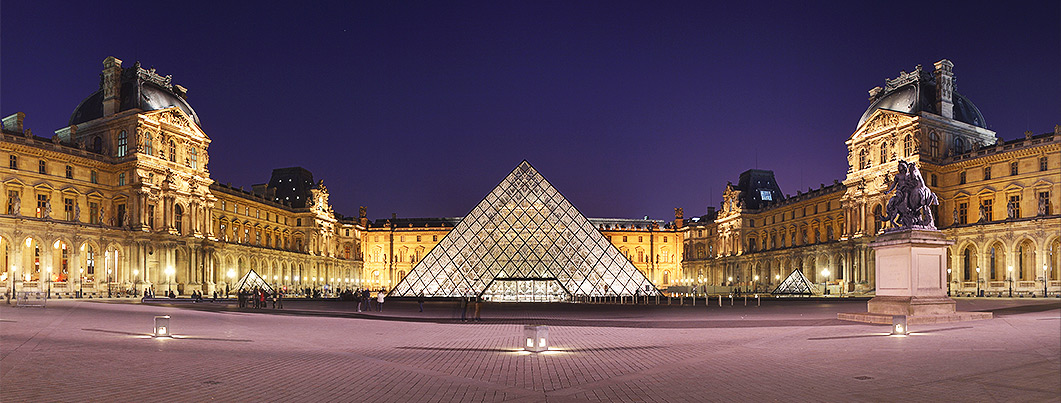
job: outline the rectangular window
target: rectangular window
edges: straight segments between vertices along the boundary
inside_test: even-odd
[[[39,163],[39,173],[42,174],[46,174],[46,163],[44,160],[40,160]]]
[[[991,167],[985,167],[984,170],[983,177],[984,175],[984,180],[990,180],[992,172],[991,171]]]
[[[433,235],[432,237],[432,241],[435,242],[437,242],[438,238],[437,235]]]
[[[668,241],[668,237],[665,236],[663,237],[662,238],[663,243],[667,243]]]
[[[628,238],[627,236],[623,236],[623,242],[628,242]]]
[[[959,224],[966,224],[967,222],[968,207],[968,203],[959,203],[957,211],[958,215],[957,219]]]
[[[16,201],[18,201],[19,197],[19,192],[11,189],[8,193],[7,214],[13,215],[15,210],[16,205]]]
[[[255,217],[258,219],[260,219],[260,209],[256,209],[256,212]]]
[[[100,219],[99,215],[100,209],[99,204],[95,202],[89,202],[89,222],[92,224],[100,224]]]
[[[1018,175],[1019,171],[1019,166],[1018,162],[1011,162],[1010,165],[1010,175],[1013,176]]]
[[[74,221],[74,199],[68,198],[64,198],[64,210],[65,216],[67,221]]]
[[[416,241],[419,242],[421,242],[421,236],[417,235],[416,237]]]
[[[1039,170],[1042,171],[1047,171],[1048,167],[1048,162],[1047,157],[1044,156],[1039,158]]]
[[[9,162],[9,168],[12,169],[18,169],[18,156],[16,155],[10,155]]]
[[[147,225],[150,229],[154,229],[155,213],[155,206],[153,205],[148,205],[147,208],[148,210]],[[222,225],[222,233],[224,230],[224,225]]]
[[[966,173],[967,172],[963,171],[959,173],[959,184],[966,184]]]
[[[47,195],[43,194],[37,194],[37,199],[36,218],[43,218],[46,211],[49,199]]]
[[[1009,197],[1008,210],[1008,218],[1021,218],[1020,205],[1020,195],[1013,195]]]
[[[405,242],[404,239],[404,235],[400,236],[399,237],[399,242]]]
[[[1051,208],[1049,198],[1049,191],[1038,192],[1038,215],[1052,215]]]
[[[72,166],[67,165],[65,168],[65,175],[67,179],[72,179],[73,177],[73,170]]]
[[[120,173],[119,172],[118,181],[118,186],[124,186],[126,181],[125,182],[126,177],[124,172]]]
[[[220,203],[222,212],[223,211],[226,211],[226,201],[222,200]]]
[[[298,218],[296,221],[296,226],[302,226],[302,222],[301,218]]]
[[[189,167],[193,169],[197,169],[197,163],[198,159],[197,154],[197,150],[195,147],[191,147],[188,149],[189,157]]]
[[[638,242],[643,242],[643,236],[639,236],[638,238]]]
[[[982,204],[984,212],[982,219],[988,221],[993,221],[993,199],[986,199],[982,200]]]
[[[91,183],[95,184],[98,183],[98,172],[93,170],[91,171],[90,172],[90,183]]]

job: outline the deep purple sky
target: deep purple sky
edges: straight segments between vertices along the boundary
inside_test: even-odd
[[[337,212],[352,215],[365,204],[371,218],[464,215],[511,169],[526,158],[587,216],[670,219],[673,207],[684,207],[687,216],[702,215],[708,206],[718,206],[723,186],[748,168],[773,169],[785,194],[845,177],[845,143],[868,104],[866,91],[903,71],[947,57],[954,62],[958,89],[980,108],[989,126],[1005,139],[1050,131],[1061,119],[1061,2],[907,3],[832,2],[586,2],[337,2],[327,7],[308,2],[179,2],[39,1],[4,1],[0,7],[0,114],[27,113],[27,127],[44,136],[65,125],[78,102],[97,89],[102,60],[111,54],[129,65],[138,60],[189,89],[189,99],[212,141],[210,168],[213,179],[236,186],[267,182],[272,168],[302,165],[327,183]]]

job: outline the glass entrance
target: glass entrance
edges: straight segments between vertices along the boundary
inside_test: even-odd
[[[556,279],[494,279],[482,294],[483,300],[497,302],[557,302],[567,300],[569,294]]]

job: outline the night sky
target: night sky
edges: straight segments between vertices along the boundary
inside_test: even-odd
[[[1004,139],[1020,138],[1025,130],[1045,133],[1061,122],[1061,2],[834,2],[544,2],[336,2],[326,6],[307,2],[208,2],[6,1],[0,4],[0,112],[5,116],[22,110],[35,134],[46,136],[65,126],[78,103],[97,89],[103,58],[113,55],[131,66],[136,60],[189,89],[188,99],[212,140],[209,170],[216,181],[244,187],[268,181],[272,168],[303,165],[328,185],[336,212],[355,216],[359,205],[367,205],[370,218],[456,216],[466,213],[523,159],[527,159],[587,216],[671,219],[674,207],[684,207],[687,217],[705,214],[707,206],[717,206],[724,186],[748,168],[773,169],[785,194],[845,177],[847,140],[868,104],[868,90],[920,64],[927,69],[944,57],[954,62],[957,89],[980,108],[990,128]]]

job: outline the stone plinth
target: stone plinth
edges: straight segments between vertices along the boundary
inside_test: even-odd
[[[890,324],[892,315],[907,315],[911,323],[934,323],[984,319],[991,319],[991,313],[971,312],[955,312],[955,301],[947,296],[946,247],[954,242],[944,238],[939,230],[911,229],[884,234],[869,244],[874,250],[876,267],[876,296],[867,303],[868,313],[840,313],[838,319],[871,323]]]

